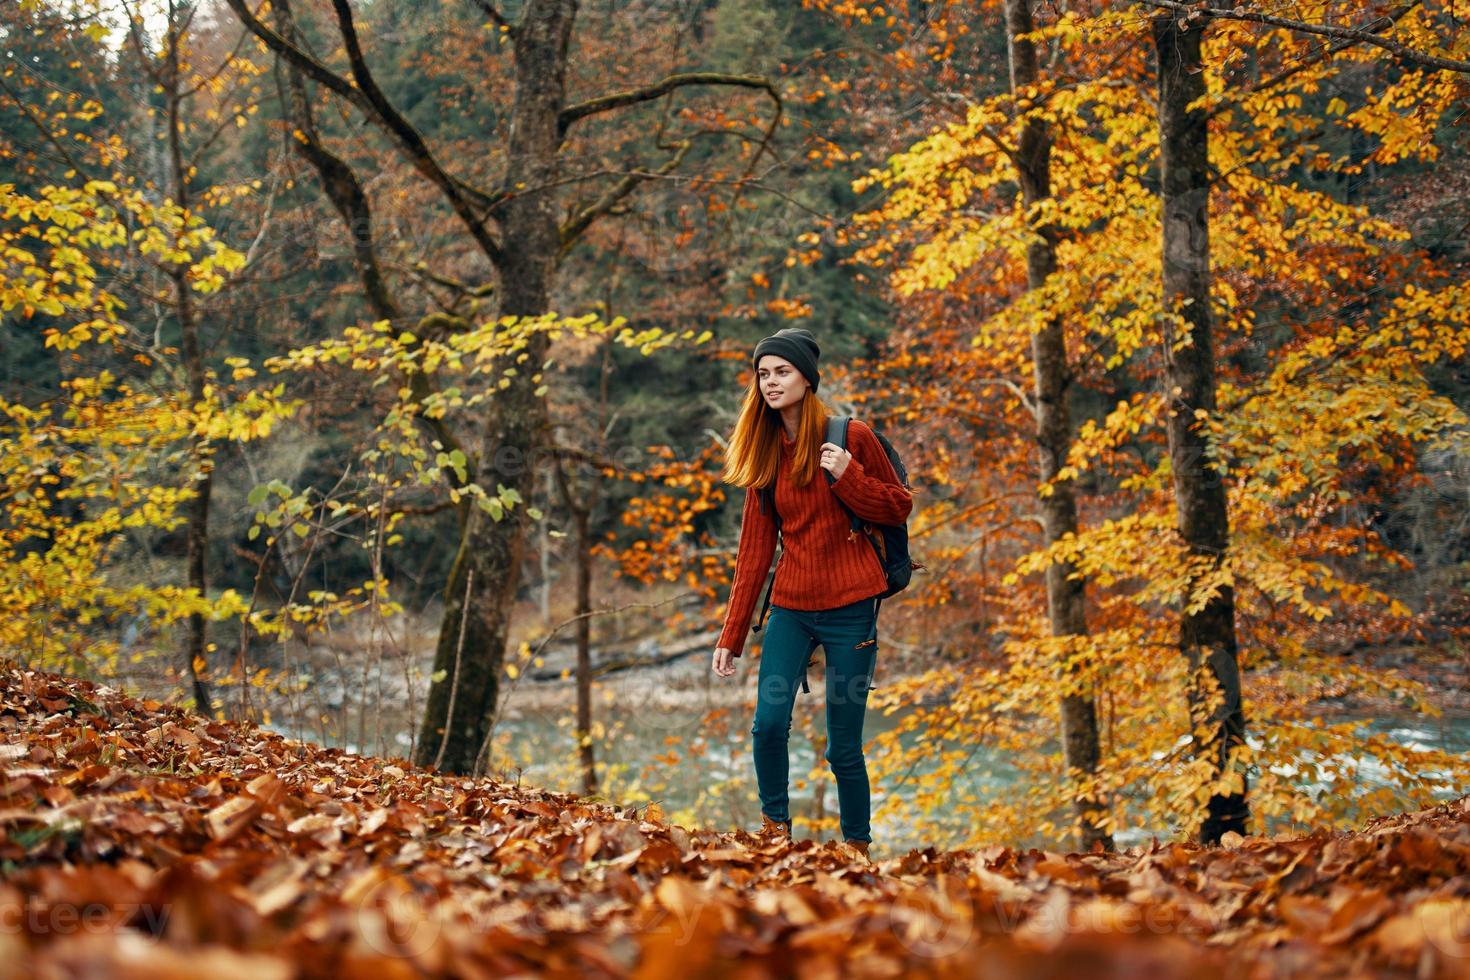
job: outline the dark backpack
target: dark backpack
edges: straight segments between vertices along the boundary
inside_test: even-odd
[[[887,525],[863,521],[839,498],[835,498],[849,517],[852,532],[865,535],[876,552],[888,583],[887,588],[876,597],[872,630],[861,646],[876,642],[877,615],[882,600],[904,589],[910,584],[913,570],[926,567],[913,561],[909,549],[907,524]],[[846,449],[850,417],[829,417],[825,441]],[[870,426],[887,456],[901,483],[908,488],[906,469],[898,453],[886,437]],[[779,539],[781,529],[781,516],[775,506],[774,487],[762,487],[757,490],[762,514],[768,510],[774,514]],[[769,607],[774,578],[773,573],[768,580],[765,598],[759,618],[751,628],[754,633],[761,629]],[[830,484],[836,482],[830,471],[823,470]],[[804,673],[801,690],[810,692]]]

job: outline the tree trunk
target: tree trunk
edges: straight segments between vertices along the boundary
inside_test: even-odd
[[[207,438],[197,435],[191,439],[191,458],[200,475],[194,480],[194,496],[189,500],[186,513],[186,585],[206,599],[210,500],[212,493],[212,457]],[[183,122],[181,116],[181,28],[175,11],[170,5],[168,25],[164,94],[166,102],[168,150],[171,182],[175,203],[187,212],[190,205],[188,177],[183,158]],[[176,264],[170,273],[175,300],[175,313],[180,329],[180,346],[191,407],[199,405],[204,399],[205,373],[197,317],[193,302],[194,295],[185,267]],[[208,620],[200,611],[188,615],[182,654],[198,712],[212,714],[212,702],[208,687],[199,670],[199,664],[207,664]],[[242,698],[247,688],[242,670]]]
[[[539,598],[541,623],[543,627],[550,627],[551,566],[552,538],[550,534],[550,520],[549,513],[543,515],[539,532],[539,554],[541,585]],[[547,500],[552,499],[554,489],[551,470],[548,470],[543,491]]]
[[[414,761],[430,765],[444,744],[443,771],[472,773],[494,717],[513,604],[517,594],[528,526],[523,504],[512,508],[498,522],[478,506],[468,506],[462,524],[461,541],[447,588],[433,675],[442,679],[431,684]],[[528,5],[515,33],[515,95],[510,124],[507,185],[526,188],[503,205],[504,243],[498,268],[502,316],[537,316],[547,312],[562,241],[554,189],[559,167],[559,114],[564,106],[568,46],[577,4],[572,0],[543,0]],[[501,357],[491,377],[514,365],[517,372],[497,395],[488,416],[478,457],[477,482],[493,492],[500,483],[531,501],[547,428],[546,401],[535,393],[550,341],[545,332],[528,337],[524,350]],[[456,691],[450,696],[460,630],[465,632]],[[465,575],[472,566],[474,588],[465,607]]]
[[[597,476],[593,476],[590,490],[580,500],[573,487],[573,483],[560,460],[553,462],[551,469],[562,498],[573,521],[576,552],[576,705],[574,733],[583,775],[583,792],[590,796],[597,792],[594,748],[591,740],[592,714],[591,696],[592,678],[590,647],[591,600],[590,593],[592,560],[590,531],[591,515],[596,499]]]
[[[1207,118],[1203,111],[1186,108],[1206,93],[1200,44],[1207,20],[1197,19],[1182,27],[1174,14],[1154,17],[1152,27],[1158,61],[1163,221],[1162,236],[1163,333],[1168,441],[1180,533],[1192,558],[1204,558],[1216,567],[1224,559],[1230,538],[1224,482],[1207,460],[1205,433],[1195,426],[1196,413],[1213,415],[1215,408],[1215,371],[1210,307],[1209,188]],[[1226,584],[1197,613],[1183,615],[1179,645],[1190,669],[1189,699],[1196,757],[1207,758],[1222,772],[1232,746],[1243,744],[1245,727],[1235,633],[1233,588]],[[1199,835],[1201,843],[1216,843],[1227,830],[1245,834],[1248,814],[1246,773],[1241,772],[1240,792],[1212,794]],[[1224,696],[1223,704],[1207,719],[1199,677],[1206,665]],[[1175,350],[1181,328],[1189,331],[1186,344]]]
[[[194,483],[195,494],[187,503],[186,564],[187,586],[207,599],[207,557],[209,537],[209,515],[212,490],[212,458],[206,438],[197,435],[191,442],[191,457],[200,472]],[[173,275],[182,340],[181,344],[191,402],[196,405],[204,399],[203,363],[189,285],[181,273]],[[197,710],[206,715],[212,714],[212,702],[207,683],[199,671],[199,664],[207,664],[208,622],[203,613],[195,611],[188,616],[183,654]],[[242,690],[246,687],[242,670]]]
[[[576,609],[579,616],[577,634],[577,688],[576,735],[583,772],[584,793],[590,796],[597,792],[594,748],[592,744],[590,642],[590,574],[591,566],[589,514],[586,508],[576,511],[575,520],[578,542],[577,599]]]
[[[577,650],[577,697],[575,731],[583,773],[584,794],[591,796],[597,792],[594,748],[592,742],[590,635],[591,610],[590,587],[592,562],[590,521],[593,502],[591,496],[580,502],[572,502],[569,485],[565,488],[574,521],[577,555],[576,613],[578,617],[576,638]]]
[[[1064,324],[1059,318],[1049,317],[1032,336],[1036,434],[1041,479],[1051,481],[1066,461],[1071,440],[1071,422],[1068,401],[1070,382]],[[1096,775],[1100,753],[1095,703],[1091,693],[1078,691],[1061,696],[1060,711],[1064,759],[1070,779],[1081,782]],[[1071,562],[1052,562],[1045,571],[1051,635],[1057,638],[1086,636],[1085,585]],[[1032,118],[1023,124],[1016,157],[1024,204],[1028,210],[1051,196],[1050,177],[1051,134],[1045,122]],[[1037,56],[1032,42],[1021,37],[1034,29],[1029,0],[1006,0],[1005,9],[1012,92],[1017,93],[1038,80]],[[1048,546],[1077,530],[1077,510],[1074,481],[1058,482],[1050,495],[1040,498],[1045,538]],[[1107,809],[1107,800],[1082,796],[1079,788],[1074,794],[1075,828],[1080,850],[1087,851],[1097,844],[1113,851],[1113,838],[1098,822]],[[1048,223],[1036,229],[1040,237],[1031,241],[1027,251],[1027,287],[1038,290],[1056,269],[1055,228]]]

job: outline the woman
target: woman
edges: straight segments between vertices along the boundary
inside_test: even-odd
[[[724,627],[713,656],[713,671],[731,677],[777,542],[775,516],[760,505],[758,489],[774,484],[776,509],[781,515],[782,556],[776,570],[759,668],[758,698],[752,730],[754,758],[763,819],[761,833],[791,834],[788,789],[788,740],[795,695],[811,653],[819,643],[824,648],[828,742],[825,756],[837,784],[843,840],[867,856],[870,840],[870,792],[862,736],[867,694],[878,647],[871,641],[877,597],[887,589],[886,575],[869,539],[853,532],[839,499],[861,520],[890,525],[906,521],[913,502],[872,430],[855,418],[848,427],[851,452],[824,440],[828,412],[817,397],[819,347],[810,331],[789,327],[757,343],[753,356],[754,375],[728,448],[724,479],[746,489],[735,573]]]

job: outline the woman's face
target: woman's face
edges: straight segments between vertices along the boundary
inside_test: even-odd
[[[757,367],[757,376],[759,389],[768,406],[778,410],[800,402],[810,385],[798,369],[789,361],[776,355],[768,354],[761,358]]]

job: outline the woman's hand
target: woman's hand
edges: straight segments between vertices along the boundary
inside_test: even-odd
[[[732,676],[735,672],[733,653],[729,648],[719,647],[714,650],[712,665],[712,669],[718,676]]]
[[[824,442],[821,447],[820,464],[823,468],[831,472],[834,480],[840,479],[852,457],[851,453],[830,442]]]

